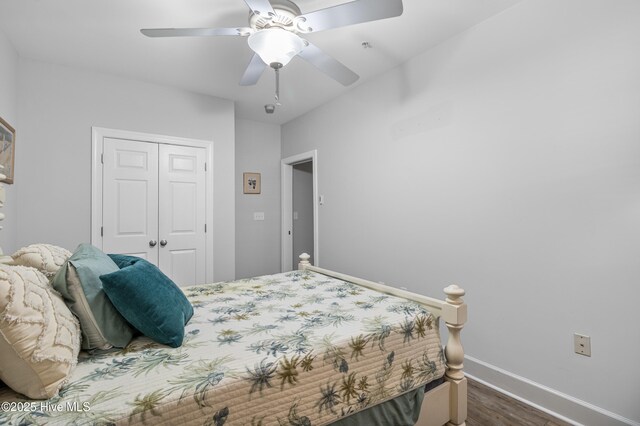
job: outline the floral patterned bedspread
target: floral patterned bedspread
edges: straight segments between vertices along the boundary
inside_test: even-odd
[[[0,410],[0,424],[125,424],[264,425],[323,425],[413,389],[444,375],[444,361],[436,318],[420,305],[313,272],[296,271],[243,280],[189,287],[184,289],[196,312],[187,326],[184,346],[175,349],[157,344],[144,337],[137,338],[125,349],[82,354],[70,380],[57,397],[47,401],[26,400],[7,388],[0,389],[0,402],[14,402],[11,410]]]

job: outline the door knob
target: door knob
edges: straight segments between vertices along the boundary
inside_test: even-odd
[[[163,239],[163,240],[160,241],[160,245],[163,247],[167,245],[167,241]]]
[[[152,247],[156,246],[157,242],[156,240],[150,240],[149,242],[149,246]]]

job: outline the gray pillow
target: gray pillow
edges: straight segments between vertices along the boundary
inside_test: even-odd
[[[79,319],[82,333],[82,349],[108,349],[112,347],[125,347],[133,337],[133,331],[127,322],[115,308],[103,290],[100,275],[111,273],[119,270],[118,266],[104,253],[90,244],[81,244],[53,278],[53,286],[63,297],[65,302],[69,308]]]

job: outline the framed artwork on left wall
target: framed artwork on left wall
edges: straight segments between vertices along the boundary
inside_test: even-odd
[[[0,182],[4,182],[8,184],[13,184],[14,176],[15,139],[15,129],[0,117],[0,165],[4,166],[4,170],[2,172],[7,178],[0,180]]]

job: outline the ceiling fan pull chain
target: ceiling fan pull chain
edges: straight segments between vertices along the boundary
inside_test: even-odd
[[[280,67],[276,67],[274,68],[275,72],[275,98],[276,104],[277,106],[281,106],[281,104],[279,100],[280,86],[279,82],[280,78]]]

